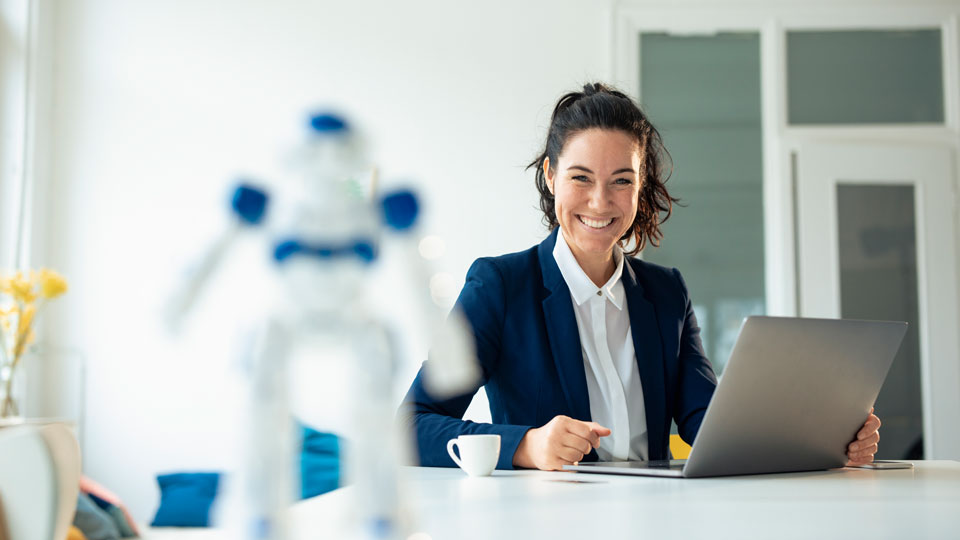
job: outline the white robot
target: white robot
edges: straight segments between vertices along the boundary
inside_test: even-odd
[[[168,305],[168,323],[177,327],[243,227],[266,228],[282,292],[265,320],[250,365],[251,396],[246,463],[239,480],[245,494],[242,513],[244,534],[249,538],[279,540],[290,537],[286,516],[294,492],[289,377],[290,355],[305,349],[332,354],[348,364],[342,384],[349,398],[344,411],[354,429],[348,436],[345,469],[356,502],[348,535],[356,538],[401,539],[413,532],[410,514],[403,510],[396,465],[410,459],[411,434],[400,433],[394,419],[398,401],[393,392],[399,355],[391,326],[360,299],[385,238],[399,245],[413,280],[418,315],[428,321],[428,341],[433,352],[427,378],[431,391],[438,396],[459,394],[474,385],[479,376],[472,335],[463,315],[455,310],[446,315],[431,301],[428,290],[430,274],[425,260],[419,254],[415,226],[419,211],[417,198],[412,191],[396,191],[376,197],[375,177],[364,164],[358,142],[343,119],[333,114],[318,114],[310,118],[310,136],[294,157],[294,169],[300,178],[276,197],[253,185],[239,185],[230,204],[237,225],[216,242]]]

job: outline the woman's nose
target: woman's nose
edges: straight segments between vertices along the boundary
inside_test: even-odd
[[[610,200],[610,194],[607,186],[602,183],[598,183],[590,190],[589,197],[589,204],[592,209],[602,209],[606,207]]]

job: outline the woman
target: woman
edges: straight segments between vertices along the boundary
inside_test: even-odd
[[[404,414],[415,430],[422,466],[454,466],[446,451],[446,442],[462,434],[501,434],[500,468],[524,467],[555,471],[576,461],[668,459],[670,420],[676,421],[682,439],[692,444],[717,382],[702,346],[692,304],[680,272],[632,258],[647,244],[659,245],[661,223],[670,216],[673,200],[665,189],[664,150],[659,134],[630,98],[601,84],[587,84],[582,91],[564,95],[554,109],[544,151],[533,163],[544,221],[552,231],[542,243],[522,252],[477,260],[469,270],[455,309],[462,309],[473,329],[494,424],[480,424],[460,419],[476,391],[442,401],[424,391],[421,370],[406,397]],[[850,464],[870,463],[877,449],[879,419],[871,414],[847,451]]]

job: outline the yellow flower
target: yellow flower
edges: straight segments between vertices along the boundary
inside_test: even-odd
[[[5,277],[0,276],[0,293],[9,297],[0,303],[0,347],[9,348],[5,350],[7,358],[12,358],[14,368],[18,364],[27,347],[35,341],[36,337],[32,324],[37,315],[38,308],[42,308],[43,302],[38,306],[36,302],[39,298],[45,300],[57,297],[66,292],[68,287],[65,279],[54,271],[47,269],[36,271],[20,271]]]
[[[47,299],[54,298],[66,292],[68,287],[67,282],[63,277],[56,272],[48,269],[40,269],[38,277],[40,288],[40,296]]]
[[[31,303],[35,301],[37,296],[33,289],[34,289],[34,285],[33,280],[24,276],[23,272],[17,272],[10,282],[11,294],[16,301],[24,303]]]

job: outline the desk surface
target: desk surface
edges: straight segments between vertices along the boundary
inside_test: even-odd
[[[702,479],[649,478],[534,471],[497,471],[489,478],[470,478],[458,469],[405,468],[407,501],[413,511],[414,529],[426,534],[413,536],[414,540],[481,539],[577,539],[776,538],[820,539],[939,538],[960,539],[960,461],[917,461],[913,470],[873,470],[845,469],[817,472]],[[293,510],[295,538],[337,538],[354,502],[350,487],[299,503]]]

